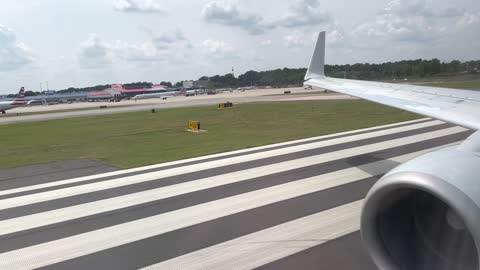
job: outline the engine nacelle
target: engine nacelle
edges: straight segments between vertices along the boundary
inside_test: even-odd
[[[430,270],[458,269],[465,270],[479,270],[480,246],[480,154],[472,149],[466,141],[467,151],[461,147],[451,147],[423,155],[401,165],[386,175],[373,186],[366,198],[361,219],[361,232],[364,243],[378,267],[383,270],[411,270],[415,269]]]

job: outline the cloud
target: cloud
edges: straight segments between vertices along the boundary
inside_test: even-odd
[[[87,40],[83,42],[80,46],[80,50],[77,54],[77,60],[79,64],[82,68],[89,68],[87,69],[96,68],[101,68],[107,66],[111,64],[111,58],[110,51],[111,47],[109,44],[105,43],[95,34],[90,34]]]
[[[9,71],[16,70],[31,63],[32,61],[32,57],[30,51],[26,45],[20,42],[17,42],[15,34],[12,29],[10,29],[0,24],[0,72],[4,72]]]
[[[340,31],[337,44],[328,46],[337,61],[342,62],[352,61],[361,62],[377,62],[421,58],[436,58],[448,60],[455,59],[466,59],[465,55],[473,55],[472,50],[478,39],[475,31],[476,23],[476,8],[465,6],[458,6],[448,7],[452,5],[449,1],[436,2],[421,0],[390,0],[368,19],[358,24],[349,32]],[[458,43],[458,40],[463,40],[470,44],[462,50],[451,50],[452,47],[464,46],[465,42]],[[331,28],[327,34],[327,44],[332,37]],[[349,56],[348,51],[356,52]]]
[[[151,36],[144,41],[133,43],[122,40],[118,40],[111,42],[104,42],[96,34],[91,34],[86,41],[81,44],[79,52],[77,54],[77,61],[82,68],[102,68],[114,64],[123,64],[127,63],[134,64],[156,63],[164,61],[171,63],[175,63],[184,62],[188,56],[192,47],[191,43],[183,34],[178,28],[177,31],[158,34],[154,34],[149,30],[145,31]]]
[[[345,43],[346,37],[346,35],[343,30],[338,26],[334,28],[333,28],[326,33],[327,34],[326,39],[327,44],[332,45],[337,45],[337,46]],[[315,38],[317,37],[315,34]]]
[[[296,31],[284,37],[285,45],[289,48],[300,48],[305,46],[305,38],[300,32]]]
[[[286,15],[278,19],[267,20],[259,14],[245,11],[239,8],[237,2],[233,2],[224,0],[217,0],[206,3],[202,11],[202,17],[206,22],[221,25],[238,27],[248,32],[253,35],[257,35],[262,34],[269,30],[279,27],[294,28],[305,26],[314,26],[322,24],[328,24],[333,21],[329,13],[321,8],[319,0],[299,0],[289,8],[290,12]]]
[[[151,33],[152,37],[152,41],[156,48],[160,50],[168,49],[169,48],[176,45],[181,44],[185,46],[186,48],[190,48],[192,47],[191,42],[188,40],[180,29],[175,30],[177,31],[172,32],[168,32],[159,34],[155,34]]]
[[[220,41],[208,39],[202,42],[202,45],[204,49],[208,52],[212,54],[223,54],[233,52],[236,50],[227,43],[223,41]]]
[[[228,26],[234,26],[243,29],[251,34],[256,35],[264,33],[267,30],[273,28],[273,26],[265,23],[263,17],[257,14],[250,13],[245,11],[241,11],[235,3],[224,1],[214,1],[206,4],[202,11],[202,17],[206,22],[216,24]]]
[[[364,23],[357,26],[353,31],[354,35],[372,38],[383,38],[395,41],[414,42],[433,42],[444,34],[448,30],[446,20],[456,19],[464,14],[462,10],[455,8],[437,9],[433,6],[431,6],[424,0],[406,0],[408,1],[392,0],[375,16],[373,21]]]
[[[114,6],[115,10],[125,12],[144,12],[148,13],[157,12],[164,13],[165,11],[163,10],[159,0],[117,0],[114,2]]]
[[[263,40],[265,41],[261,41],[260,44],[262,46],[267,47],[272,45],[272,41],[270,40]]]
[[[166,60],[166,56],[161,53],[155,46],[152,42],[145,42],[134,44],[136,43],[129,43],[125,41],[117,40],[111,48],[116,58],[122,60],[132,63],[152,63]]]
[[[465,12],[459,19],[457,23],[462,26],[467,26],[480,23],[480,13],[475,13],[477,14]]]
[[[290,7],[291,13],[279,20],[276,24],[285,27],[289,28],[293,28],[305,26],[311,26],[330,23],[332,22],[332,18],[329,13],[322,9],[319,0],[300,0]]]

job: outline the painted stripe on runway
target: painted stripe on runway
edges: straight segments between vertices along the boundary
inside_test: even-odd
[[[312,247],[353,232],[359,230],[360,211],[364,200],[360,200],[285,223],[207,248],[144,268],[144,270],[177,269],[193,270],[198,269],[220,270],[227,269],[245,270],[257,267]]]
[[[300,252],[280,259],[254,269],[257,270],[289,270],[294,269],[311,270],[328,269],[343,270],[361,269],[364,270],[376,270],[378,269],[373,262],[367,252],[361,240],[360,232],[357,231],[320,245],[315,246],[306,250]]]
[[[44,269],[84,269],[99,266],[108,269],[136,269],[179,256],[251,233],[286,222],[348,203],[362,198],[376,181],[374,178],[337,187],[327,190],[308,194],[303,196],[257,208],[192,226],[139,241],[137,241],[59,263],[47,267]]]
[[[437,147],[448,143],[463,140],[469,135],[461,133],[449,136],[441,140],[431,140],[414,143],[403,146],[392,148],[387,151],[369,153],[328,162],[321,164],[321,166],[315,165],[298,168],[290,168],[288,172],[271,173],[269,179],[261,176],[250,179],[244,184],[240,185],[236,184],[235,190],[246,190],[257,187],[265,187],[286,181],[294,181],[294,180],[343,169],[353,166],[360,166],[367,163],[373,162],[379,159],[385,159],[411,152]],[[109,189],[107,192],[101,191],[89,193],[37,203],[6,209],[0,211],[0,220],[4,220],[53,210],[116,197],[160,188],[166,186],[164,182],[169,180],[166,179],[161,181],[156,181],[148,185],[144,184]],[[223,187],[219,192],[222,194],[227,191]],[[261,179],[262,183],[256,183]],[[191,199],[185,201],[192,201]],[[2,247],[0,245],[0,252]],[[272,177],[276,180],[271,179]]]
[[[151,202],[215,187],[248,180],[254,178],[313,165],[350,156],[348,154],[330,153],[332,156],[320,157],[315,157],[297,160],[289,162],[274,164],[267,166],[217,176],[184,183],[179,185],[169,186],[103,200],[73,206],[11,219],[0,221],[0,228],[1,236],[48,225],[67,221],[111,211]],[[416,139],[410,138],[403,138],[401,144],[406,140],[411,142],[437,136],[432,135],[421,134],[425,136]],[[349,149],[349,152],[360,153],[366,153],[366,149]],[[371,152],[386,149],[384,148],[375,148],[371,146]],[[397,162],[403,162],[409,159],[402,159]],[[410,157],[415,156],[415,153],[407,156]],[[366,174],[360,178],[371,176]],[[418,155],[426,151],[420,151]],[[350,170],[358,170],[356,167]],[[386,142],[390,146],[390,142]]]
[[[338,151],[311,157],[303,158],[274,164],[222,175],[213,177],[211,179],[205,178],[200,182],[196,181],[186,182],[184,186],[191,186],[190,190],[183,188],[178,191],[178,185],[161,188],[161,190],[169,190],[166,195],[174,194],[178,195],[198,190],[197,185],[202,189],[202,184],[210,182],[211,185],[228,183],[223,181],[242,181],[257,176],[266,175],[279,172],[312,165],[361,154],[373,152],[411,143],[449,135],[465,131],[466,129],[459,127],[453,127],[437,131],[429,132],[393,140]],[[149,176],[139,175],[134,178],[130,177],[102,182],[46,192],[0,200],[0,210],[61,198],[102,190],[139,183],[147,181],[151,181]]]
[[[46,266],[120,246],[177,230],[183,228],[242,212],[277,202],[293,198],[335,186],[339,183],[350,181],[352,175],[347,173],[343,175],[334,174],[315,180],[310,178],[308,183],[303,182],[304,186],[293,190],[291,184],[287,184],[271,188],[239,195],[171,212],[86,233],[0,254],[0,269],[28,269]],[[364,171],[359,174],[365,175]]]
[[[44,266],[125,244],[193,225],[240,212],[319,191],[359,180],[359,177],[369,176],[368,174],[356,168],[346,170],[301,180],[294,182],[243,194],[159,215],[99,230],[54,241],[6,253],[0,254],[0,266],[18,268],[25,264],[36,267]]]
[[[265,169],[246,172],[236,172],[231,174],[221,175],[208,179],[203,179],[178,185],[166,187],[128,195],[113,198],[101,201],[83,204],[51,211],[5,220],[0,222],[0,229],[1,235],[4,235],[57,223],[106,212],[129,207],[171,197],[189,193],[214,187],[221,186],[258,177],[280,172],[280,168],[287,170],[291,168],[286,165],[273,168],[274,166],[282,164],[274,164]],[[359,179],[367,177],[371,175],[364,173]],[[312,164],[303,164],[300,168]],[[358,169],[352,167],[353,172]]]
[[[316,138],[315,140],[309,139],[260,147],[253,150],[248,149],[225,153],[204,157],[190,159],[181,161],[177,161],[127,170],[111,172],[98,175],[82,177],[24,187],[5,190],[0,191],[0,198],[6,195],[19,193],[72,184],[88,182],[94,180],[105,180],[118,179],[121,175],[126,174],[134,173],[135,177],[138,173],[149,174],[144,172],[155,168],[155,172],[149,172],[153,174],[164,167],[159,173],[166,173],[181,169],[182,171],[190,167],[190,172],[200,170],[211,167],[216,167],[237,162],[247,161],[277,155],[277,153],[281,153],[285,154],[294,152],[299,145],[296,145],[299,141],[303,143],[314,144],[310,141],[335,137],[335,139],[329,140],[329,145],[339,144],[343,142],[347,142],[369,138],[373,138],[378,136],[390,134],[438,125],[440,125],[444,122],[436,121],[420,121],[416,120],[411,123],[409,121],[407,125],[394,125],[390,128],[378,130],[372,129],[363,130],[366,131],[373,130],[373,131],[355,135],[353,132],[347,132],[343,135],[349,135],[344,137],[333,136],[338,134],[329,135]],[[186,166],[182,166],[169,169],[164,169],[174,165],[183,164],[187,162],[204,160],[209,158],[219,158],[212,161],[196,163]],[[225,156],[259,150],[266,149],[266,151],[250,154],[245,154],[240,156],[226,157]],[[286,146],[281,148],[274,148],[278,146]],[[275,149],[270,151],[269,148]],[[323,145],[327,145],[324,141]],[[322,143],[321,141],[316,143]]]
[[[382,171],[387,171],[395,167],[399,162],[393,160],[399,156],[404,156],[406,160],[422,153],[445,147],[442,145],[464,139],[468,135],[461,133],[442,138],[441,140],[435,139],[412,144],[379,152],[336,161],[317,166],[305,167],[298,169],[294,172],[290,171],[286,173],[273,174],[266,177],[258,177],[248,181],[218,187],[161,200],[115,211],[107,212],[93,216],[54,224],[4,236],[4,245],[0,245],[0,253],[10,251],[91,231],[172,211],[215,200],[273,186],[352,167],[356,167],[371,174],[376,174]]]
[[[348,208],[343,210],[342,206],[279,225],[206,248],[147,267],[144,269],[171,269],[175,266],[180,269],[251,269],[309,248],[326,242],[330,240],[358,230],[360,210],[360,201],[344,205]],[[388,160],[385,160],[365,165],[370,167],[370,175],[382,175],[389,170]],[[391,161],[403,162],[425,153],[437,150],[442,147],[416,152],[392,158]],[[348,209],[354,210],[347,215],[343,211]],[[331,225],[334,229],[329,231]]]

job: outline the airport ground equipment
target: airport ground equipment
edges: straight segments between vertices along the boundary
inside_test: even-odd
[[[226,103],[222,103],[218,104],[218,109],[231,108],[233,107],[233,103],[229,102],[224,102]]]
[[[208,131],[206,130],[202,130],[201,128],[200,121],[193,120],[189,120],[188,125],[188,127],[186,131],[197,133],[204,132]]]

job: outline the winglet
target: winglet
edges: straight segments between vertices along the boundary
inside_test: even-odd
[[[319,33],[315,48],[313,55],[311,59],[309,68],[305,76],[305,80],[306,80],[314,78],[324,77],[325,76],[324,72],[325,52],[325,40],[326,32],[324,31]]]

